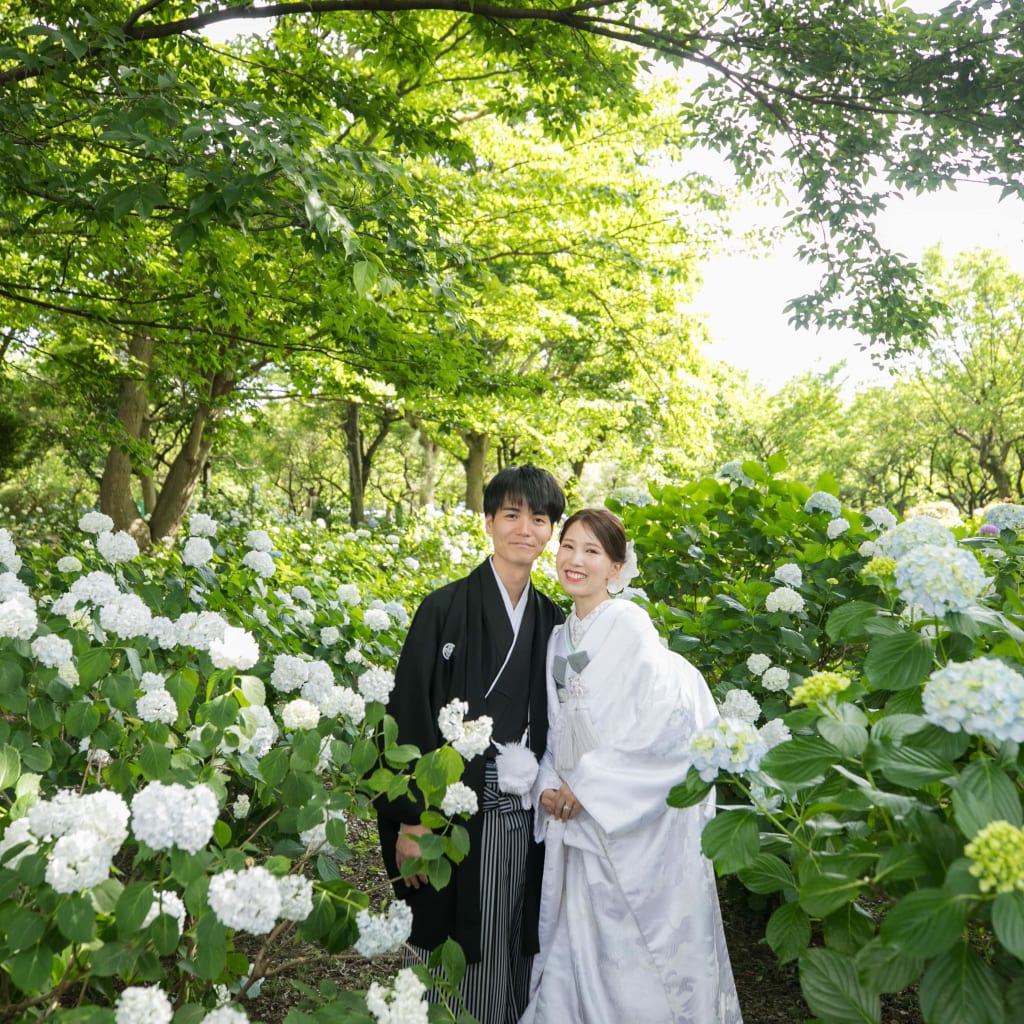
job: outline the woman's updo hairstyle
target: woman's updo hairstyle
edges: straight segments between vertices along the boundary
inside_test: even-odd
[[[612,562],[623,563],[627,557],[627,540],[625,531],[619,519],[606,509],[596,508],[585,508],[576,512],[567,519],[561,529],[559,536],[560,541],[570,526],[577,522],[581,523],[595,538]]]

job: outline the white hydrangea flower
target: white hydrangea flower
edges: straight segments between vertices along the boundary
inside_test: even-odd
[[[322,645],[326,647],[331,647],[337,645],[341,638],[340,628],[333,626],[325,626],[320,631],[319,638]]]
[[[284,705],[279,712],[282,723],[285,728],[293,731],[316,728],[320,718],[320,710],[316,705],[302,698],[297,698]]]
[[[886,508],[882,506],[879,506],[869,510],[865,514],[875,529],[885,530],[889,530],[896,526],[898,521],[896,516]]]
[[[5,566],[12,573],[17,573],[22,569],[23,561],[16,552],[16,548],[10,531],[5,528],[0,528],[0,565]]]
[[[249,550],[242,560],[242,565],[255,572],[264,579],[272,577],[276,571],[276,565],[272,555],[265,551],[255,550]]]
[[[773,692],[779,692],[787,689],[790,681],[790,674],[787,668],[776,666],[767,669],[761,677],[761,684],[766,691]]]
[[[185,931],[187,914],[185,906],[180,896],[172,891],[158,890],[154,892],[154,899],[147,914],[142,923],[141,928],[145,928],[162,914],[169,916],[175,920],[178,926],[179,934]]]
[[[376,632],[380,632],[389,628],[391,623],[388,613],[381,608],[368,608],[363,615],[363,624],[368,628]]]
[[[210,843],[218,814],[217,798],[212,789],[203,783],[190,788],[178,783],[164,784],[155,780],[133,796],[131,807],[132,817],[132,830],[136,838],[156,851],[176,847],[195,853]]]
[[[870,558],[875,555],[877,548],[876,542],[871,541],[863,541],[858,548],[858,554],[865,558]]]
[[[990,507],[986,510],[984,523],[996,526],[999,530],[1009,530],[1016,533],[1024,532],[1024,505],[1007,503],[1000,503]]]
[[[943,545],[923,544],[908,551],[896,561],[895,580],[902,600],[909,606],[929,616],[941,617],[948,611],[964,611],[974,606],[988,585],[989,581],[976,557],[967,550]]]
[[[71,555],[67,555],[60,558],[56,564],[57,571],[63,573],[67,574],[80,572],[83,567],[81,561],[75,556]]]
[[[751,723],[729,718],[720,718],[696,734],[691,744],[691,762],[704,781],[713,781],[720,770],[738,773],[757,769],[768,748],[759,731]]]
[[[152,623],[152,613],[141,597],[133,593],[119,593],[100,607],[99,618],[100,626],[105,630],[123,639],[147,636]]]
[[[184,564],[193,567],[199,567],[207,565],[212,559],[214,555],[212,544],[203,536],[192,536],[185,542],[182,552],[182,560]]]
[[[770,613],[781,611],[797,614],[803,611],[805,603],[803,597],[794,590],[788,587],[778,588],[767,595],[765,603],[766,611]]]
[[[788,587],[795,588],[799,588],[803,582],[801,568],[795,563],[790,562],[780,565],[773,573],[774,578]]]
[[[136,702],[136,713],[141,720],[148,722],[162,722],[172,727],[178,718],[178,710],[174,700],[170,693],[164,689],[153,689],[143,694]]]
[[[396,623],[401,627],[407,626],[410,620],[409,615],[404,606],[398,601],[392,600],[385,603],[383,607],[391,618]]]
[[[29,588],[22,582],[18,578],[13,571],[7,571],[0,574],[0,601],[5,601],[14,598],[23,598],[27,600],[32,600]]]
[[[403,564],[412,572],[418,572],[420,568],[420,564],[419,560],[412,556],[408,556],[403,559]]]
[[[78,522],[78,526],[81,531],[92,534],[99,534],[112,531],[114,524],[113,519],[109,516],[103,513],[96,511],[92,511],[83,515]]]
[[[354,945],[356,951],[367,958],[382,954],[395,952],[407,942],[412,928],[412,910],[404,900],[395,900],[389,906],[386,914],[375,914],[367,909],[360,910],[355,917],[359,932],[359,937]]]
[[[115,564],[133,561],[139,554],[139,548],[135,538],[125,531],[105,531],[98,535],[96,541],[97,550],[108,562]]]
[[[239,795],[231,805],[231,813],[236,820],[244,819],[250,813],[251,805],[251,799],[249,795],[244,793]]]
[[[227,622],[218,612],[204,611],[199,613],[187,612],[180,616],[175,624],[178,645],[192,647],[198,650],[208,650],[211,642],[223,639],[228,626]]]
[[[293,921],[304,921],[313,911],[313,885],[312,881],[304,877],[292,875],[277,879],[281,898],[281,909],[278,916],[282,919]]]
[[[345,661],[349,664],[368,664],[368,663],[359,645],[357,644],[347,651],[345,655]]]
[[[752,487],[754,483],[753,479],[746,475],[742,468],[742,463],[738,460],[730,460],[719,467],[716,475],[727,479],[739,485],[747,487]]]
[[[849,523],[845,518],[839,517],[831,520],[828,524],[826,530],[826,535],[829,540],[835,540],[849,529]]]
[[[38,627],[38,615],[35,600],[18,595],[7,600],[0,602],[0,638],[6,637],[27,640],[31,639]]]
[[[739,688],[735,688],[728,691],[723,702],[720,706],[721,716],[727,718],[734,718],[752,724],[761,716],[761,707],[755,698],[745,690]]]
[[[780,719],[771,719],[758,730],[761,739],[769,750],[781,743],[789,741],[792,737],[789,727]]]
[[[331,706],[332,710],[330,714],[326,709],[322,709],[323,713],[332,717],[343,717],[357,726],[364,720],[366,712],[365,700],[361,695],[345,687],[336,687],[331,696]]]
[[[108,878],[115,850],[109,843],[104,841],[97,832],[87,829],[78,829],[59,837],[50,853],[45,873],[46,882],[57,892],[64,894],[83,891],[99,884]]]
[[[389,696],[395,685],[395,678],[393,672],[381,667],[370,667],[358,677],[357,686],[360,693],[366,701],[376,701],[386,704]]]
[[[173,1016],[173,1008],[168,996],[155,986],[133,986],[125,989],[118,995],[115,1005],[115,1024],[171,1024]]]
[[[45,634],[35,638],[31,645],[31,651],[33,655],[42,665],[52,668],[57,668],[71,661],[73,656],[73,650],[71,642],[54,634]]]
[[[951,732],[963,731],[999,743],[1009,740],[1019,743],[1024,741],[1024,674],[995,658],[981,657],[968,662],[948,664],[932,673],[925,684],[922,696],[924,715],[927,720]]]
[[[358,586],[354,584],[340,584],[337,588],[337,597],[340,602],[345,605],[354,607],[360,604],[361,596]]]
[[[464,717],[468,710],[468,702],[455,699],[441,709],[438,715],[438,725],[444,739],[467,760],[484,753],[490,745],[493,728],[493,722],[490,716],[481,716],[477,719],[469,722],[464,721]]]
[[[410,968],[403,968],[397,973],[391,990],[376,982],[372,983],[366,995],[366,1003],[368,1009],[378,1024],[428,1024],[428,1005],[423,999],[427,989]]]
[[[208,650],[213,665],[220,669],[234,668],[242,671],[252,667],[259,661],[259,645],[250,632],[239,627],[229,626],[224,631],[223,637],[210,641]]]
[[[259,552],[269,552],[273,550],[273,542],[266,531],[258,529],[254,529],[247,532],[244,543],[246,547]]]
[[[248,1018],[244,1012],[236,1008],[224,1005],[220,1006],[206,1014],[201,1024],[248,1024]],[[247,994],[251,997],[257,995],[260,985],[249,987]]]
[[[215,536],[218,529],[218,524],[216,520],[207,514],[197,512],[190,515],[188,526],[189,532],[192,537],[202,538]]]
[[[954,548],[958,544],[953,533],[935,519],[925,514],[899,523],[879,536],[875,543],[874,555],[878,557],[888,557],[897,561],[915,548],[924,545],[940,545]]]
[[[220,923],[235,930],[257,935],[267,934],[272,930],[281,912],[282,898],[278,879],[262,866],[253,866],[241,871],[228,870],[210,878],[208,893],[208,903]]]
[[[291,592],[291,596],[296,601],[309,605],[314,603],[312,595],[308,588],[301,585],[297,585],[292,588]]]
[[[478,801],[477,794],[472,789],[462,782],[454,782],[448,786],[441,804],[441,812],[449,817],[459,814],[475,814],[478,809]]]
[[[270,679],[271,684],[279,693],[287,693],[299,690],[309,677],[309,661],[303,658],[286,654],[279,654],[275,657]]]
[[[762,653],[755,653],[750,655],[746,661],[746,665],[751,674],[757,677],[763,675],[766,670],[771,667],[771,660],[769,656]]]
[[[816,491],[809,496],[804,505],[804,511],[809,514],[819,511],[827,512],[831,518],[838,518],[841,514],[841,505],[838,498],[828,492]]]

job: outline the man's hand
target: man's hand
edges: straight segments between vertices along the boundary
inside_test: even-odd
[[[541,807],[557,820],[564,821],[571,820],[577,816],[582,806],[566,783],[562,783],[559,789],[548,789],[543,791],[540,796]]]
[[[411,858],[415,858],[420,856],[419,844],[414,837],[430,833],[430,829],[422,825],[403,823],[400,827],[396,843],[396,860],[397,866],[400,870],[404,861]],[[404,879],[406,886],[418,889],[421,884],[427,884],[428,880],[426,873],[421,871]]]

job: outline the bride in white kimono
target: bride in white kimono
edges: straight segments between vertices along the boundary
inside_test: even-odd
[[[713,793],[703,804],[682,810],[667,806],[668,790],[687,775],[690,737],[717,716],[716,706],[702,675],[686,659],[665,649],[647,613],[629,601],[609,599],[608,588],[627,560],[626,536],[618,519],[604,509],[584,509],[565,521],[556,562],[561,586],[574,599],[574,613],[552,633],[548,656],[549,739],[533,791],[538,806],[536,829],[546,843],[539,954],[534,960],[530,1002],[520,1024],[741,1024],[741,1014],[725,942],[713,867],[700,850],[701,831],[714,812]]]

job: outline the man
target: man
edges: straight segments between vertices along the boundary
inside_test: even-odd
[[[565,618],[553,602],[533,589],[529,573],[565,509],[564,493],[550,474],[527,464],[502,470],[488,483],[484,495],[485,527],[493,542],[493,554],[472,573],[426,596],[412,621],[396,672],[396,683],[387,709],[399,726],[399,742],[416,744],[423,754],[443,744],[437,719],[440,709],[457,698],[468,703],[467,721],[487,715],[493,719],[493,743],[518,742],[524,737],[538,759],[545,750],[547,727],[545,668],[547,645],[552,629]],[[411,942],[425,953],[452,937],[463,947],[469,965],[460,991],[468,1009],[482,1024],[515,1024],[527,1004],[532,957],[537,950],[537,925],[543,852],[533,839],[533,810],[523,810],[519,797],[499,792],[493,745],[487,756],[467,762],[463,781],[477,792],[480,810],[467,821],[472,848],[443,890],[435,890],[421,873],[395,883],[396,894],[410,903],[414,920]],[[428,831],[420,822],[422,805],[414,794],[381,805],[377,813],[382,852],[390,878],[398,879],[403,861],[420,855],[416,836]]]

